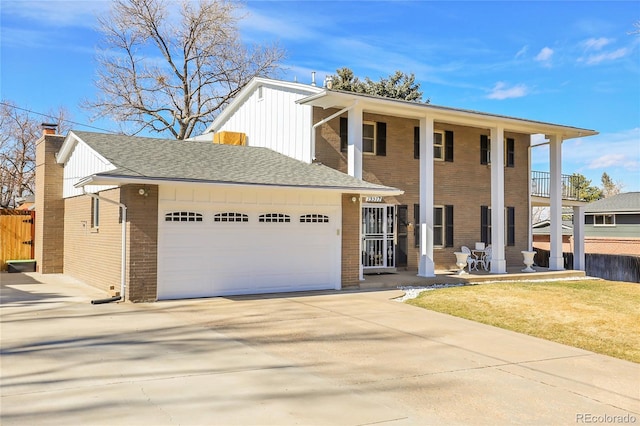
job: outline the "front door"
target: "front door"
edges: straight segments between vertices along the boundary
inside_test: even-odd
[[[362,260],[363,270],[371,272],[382,269],[393,268],[396,266],[396,260],[394,239],[395,231],[395,206],[391,205],[364,205],[362,212],[362,236],[363,240],[362,249]]]

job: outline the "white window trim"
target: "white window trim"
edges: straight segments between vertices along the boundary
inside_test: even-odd
[[[377,137],[377,127],[376,122],[368,121],[363,121],[363,125],[362,140],[363,138],[362,147],[362,151],[364,155],[376,155]],[[364,139],[365,141],[364,132],[364,126],[367,125],[371,125],[373,128],[372,150],[373,151],[365,151],[364,148]]]
[[[433,132],[434,136],[434,161],[444,161],[445,157],[445,132],[441,130],[436,130]],[[441,143],[437,145],[436,145],[435,141],[436,141],[435,135],[440,133],[441,137]],[[435,151],[436,147],[440,147],[440,156],[436,156],[436,155]]]
[[[603,214],[594,214],[593,217],[593,226],[596,227],[615,227],[616,225],[616,215],[612,213],[605,213]],[[611,216],[613,221],[613,223],[605,223],[605,222],[604,218],[607,216]],[[604,222],[600,224],[596,223],[596,218],[598,217],[602,217],[602,222]]]

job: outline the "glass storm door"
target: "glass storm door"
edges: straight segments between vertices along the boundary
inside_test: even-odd
[[[395,267],[395,246],[394,242],[395,212],[395,206],[391,205],[364,205],[362,212],[362,236],[363,240],[362,251],[362,263],[364,271],[379,268],[388,268]]]

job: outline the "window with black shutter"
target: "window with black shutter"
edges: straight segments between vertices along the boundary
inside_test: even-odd
[[[507,246],[515,246],[515,207],[507,207],[506,211],[507,215]]]
[[[509,167],[514,167],[515,159],[515,140],[511,138],[507,138],[506,141],[506,166]]]
[[[348,119],[345,117],[340,117],[340,148],[342,152],[346,152],[347,151],[348,139]]]
[[[449,162],[453,162],[454,152],[454,135],[453,131],[446,131],[444,132],[438,131],[434,133],[434,159],[440,159]],[[414,159],[420,159],[420,127],[414,127]]]
[[[420,213],[419,204],[414,204],[414,239],[415,247],[419,247],[420,243]]]
[[[481,232],[480,237],[480,241],[485,243],[486,245],[491,244],[491,212],[490,207],[486,206],[481,206],[481,214],[480,216],[481,220],[481,224],[480,228]]]
[[[480,163],[485,165],[490,164],[490,153],[489,140],[488,136],[484,135],[480,135],[480,153],[481,157],[480,159]]]
[[[376,122],[376,149],[375,153],[379,156],[386,156],[386,123],[382,122]]]
[[[453,205],[446,205],[445,208],[445,247],[454,247],[454,222]]]
[[[445,147],[444,160],[447,162],[453,162],[454,154],[454,137],[453,131],[446,131],[445,134]]]

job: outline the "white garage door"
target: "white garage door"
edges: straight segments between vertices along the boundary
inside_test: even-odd
[[[202,204],[190,203],[164,203],[160,202],[158,261],[158,299],[186,298],[340,288],[340,210],[335,206],[274,206],[261,208],[256,206],[249,207],[220,205],[203,209]]]

